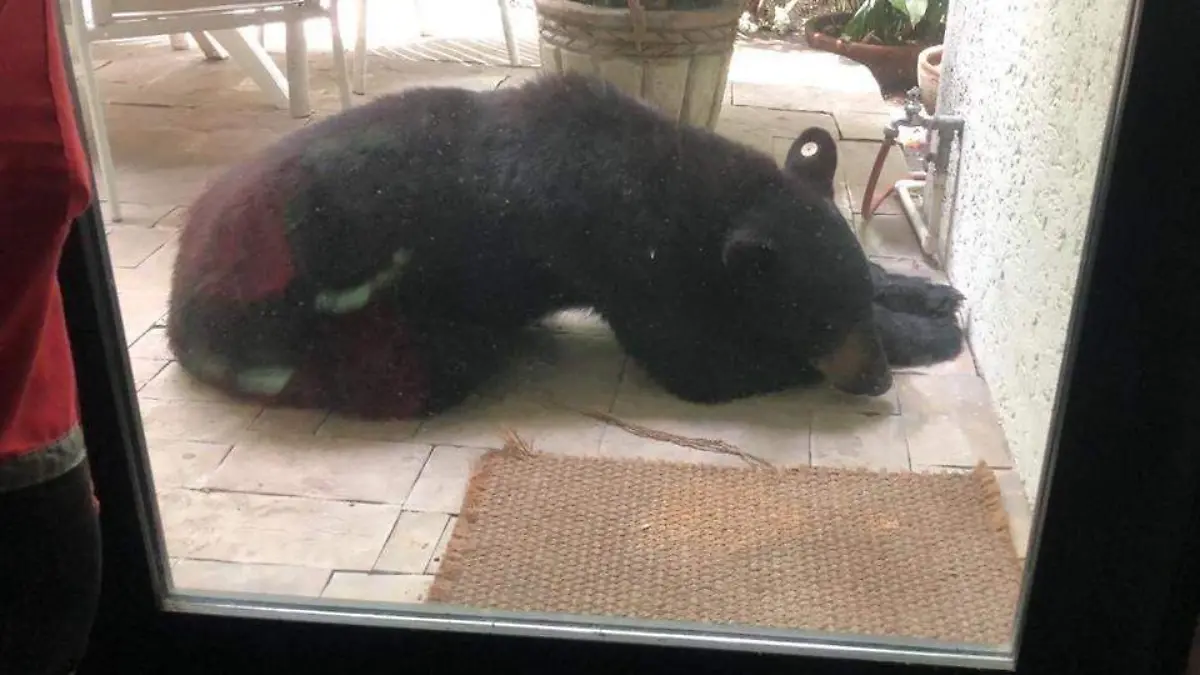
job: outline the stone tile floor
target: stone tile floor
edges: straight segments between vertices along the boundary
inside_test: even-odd
[[[1024,550],[1030,510],[1010,460],[984,384],[969,353],[954,362],[899,374],[897,387],[878,399],[855,399],[824,391],[797,392],[711,408],[688,405],[659,392],[622,354],[603,324],[583,313],[566,313],[548,321],[538,346],[517,360],[506,378],[457,411],[429,421],[372,423],[314,411],[269,409],[232,401],[186,378],[166,348],[162,323],[179,223],[187,204],[213,173],[305,123],[272,108],[230,62],[204,62],[197,52],[173,52],[163,41],[99,45],[95,49],[126,218],[105,227],[175,586],[179,588],[380,601],[420,601],[435,574],[476,458],[499,443],[504,427],[511,427],[543,451],[616,457],[644,457],[726,464],[739,460],[641,438],[575,413],[549,409],[540,402],[547,393],[570,405],[598,409],[642,425],[689,436],[721,438],[779,464],[866,467],[894,470],[964,470],[982,459],[999,470],[1018,548]],[[898,207],[891,203],[865,225],[849,206],[859,200],[887,113],[864,69],[818,55],[827,83],[789,81],[810,72],[799,55],[740,46],[732,70],[729,101],[718,131],[780,157],[792,138],[809,125],[825,125],[841,139],[840,195],[869,252],[893,268],[941,277],[925,263]],[[532,69],[418,61],[400,50],[380,49],[374,54],[367,85],[372,95],[431,82],[475,88],[507,87],[535,74]],[[337,111],[327,55],[316,54],[313,70],[316,117]],[[885,185],[905,174],[904,163],[893,154],[880,181]]]

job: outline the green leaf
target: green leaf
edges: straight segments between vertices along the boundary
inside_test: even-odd
[[[842,38],[851,41],[859,41],[865,36],[868,31],[868,18],[875,4],[876,0],[866,0],[858,9],[849,21],[843,26]]]
[[[914,27],[924,18],[928,7],[928,0],[890,0],[890,4],[907,18],[910,24]]]
[[[906,0],[907,12],[911,25],[914,27],[923,20],[927,12],[928,4],[928,0]]]

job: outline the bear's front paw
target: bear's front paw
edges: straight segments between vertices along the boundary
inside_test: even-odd
[[[924,297],[925,311],[931,316],[951,316],[956,313],[964,298],[960,292],[948,285],[931,285]]]

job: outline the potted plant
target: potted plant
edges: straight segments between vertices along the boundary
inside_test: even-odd
[[[534,0],[539,24],[542,70],[555,73],[582,72],[597,74],[628,92],[654,104],[681,122],[714,129],[722,107],[730,62],[744,0]]]
[[[936,111],[937,96],[939,84],[943,50],[943,45],[939,44],[925,48],[919,53],[917,61],[917,76],[921,101],[929,115]]]
[[[917,85],[917,64],[919,52],[930,46],[940,44],[944,37],[948,0],[864,0],[853,13],[831,13],[812,18],[805,24],[805,35],[809,45],[814,48],[838,54],[868,66],[885,97],[899,94]]]

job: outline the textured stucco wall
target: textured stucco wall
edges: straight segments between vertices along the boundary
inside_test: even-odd
[[[942,227],[943,253],[950,276],[968,298],[970,337],[982,375],[988,383],[1027,495],[1037,494],[1083,241],[1124,38],[1128,0],[952,0],[938,106],[940,112],[964,116],[967,122],[957,170],[952,163],[947,196]]]

